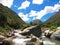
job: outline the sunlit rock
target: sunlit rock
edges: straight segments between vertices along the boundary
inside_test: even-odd
[[[53,32],[54,31],[47,30],[44,32],[46,37],[50,38]]]
[[[55,39],[60,40],[60,30],[55,30],[57,31],[53,33],[51,37],[51,38]]]

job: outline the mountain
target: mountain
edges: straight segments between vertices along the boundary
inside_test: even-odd
[[[60,11],[58,12],[53,16],[44,23],[54,24],[60,26]]]
[[[19,28],[23,27],[24,24],[25,26],[25,22],[13,11],[7,7],[2,5],[1,3],[0,6],[0,27],[4,27],[3,28],[7,27],[16,28],[14,29]]]
[[[37,24],[38,25],[43,23],[38,19],[34,20],[31,22],[31,24],[36,25]]]

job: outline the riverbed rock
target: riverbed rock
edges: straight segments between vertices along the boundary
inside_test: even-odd
[[[0,39],[3,39],[7,37],[4,36],[0,35]]]
[[[44,32],[46,37],[50,38],[51,34],[52,36],[53,31],[47,30]]]
[[[55,30],[57,31],[53,33],[51,37],[51,38],[55,39],[60,40],[60,30]]]
[[[3,45],[12,45],[12,43],[13,37],[9,37],[11,38],[5,38],[3,41]]]
[[[3,43],[3,39],[5,39],[5,37],[1,35],[0,36],[0,45],[4,44]]]
[[[42,32],[41,29],[40,25],[36,26],[32,26],[25,29],[24,30],[23,32],[26,34],[28,35],[32,34],[38,37],[40,37]],[[25,33],[25,32],[26,32],[27,33]]]

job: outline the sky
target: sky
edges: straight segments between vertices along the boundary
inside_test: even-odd
[[[47,20],[55,14],[60,10],[60,0],[0,0],[0,3],[4,5],[5,6],[6,6],[17,13],[18,16],[21,17],[21,18],[24,22],[29,23],[33,21],[34,20],[38,19],[42,21],[43,22],[47,21]]]

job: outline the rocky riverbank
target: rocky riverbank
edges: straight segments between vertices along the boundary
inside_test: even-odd
[[[39,34],[41,30],[39,26],[32,26],[32,28],[30,27],[23,30],[22,32],[21,30],[14,30],[4,33],[2,32],[0,33],[0,45],[43,45],[43,42],[42,42],[43,41],[38,38],[41,34]],[[29,31],[27,31],[28,29]],[[39,33],[36,32],[39,32]],[[26,31],[25,30],[26,30]],[[37,31],[38,30],[38,31]],[[35,33],[34,33],[35,32]],[[39,35],[38,34],[39,34]]]
[[[7,32],[0,32],[0,45],[45,45],[46,42],[47,42],[42,40],[43,38],[47,37],[51,39],[57,39],[57,40],[60,40],[60,27],[57,28],[55,32],[54,31],[46,30],[43,31],[41,30],[40,26],[32,26],[32,27],[29,27],[25,29],[22,32],[21,30],[12,30]],[[54,44],[55,45],[55,43],[49,42],[50,44]],[[42,31],[42,32],[41,32]]]

